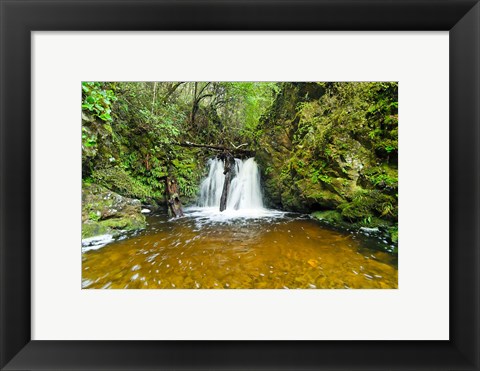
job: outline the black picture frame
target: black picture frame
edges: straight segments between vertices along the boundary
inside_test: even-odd
[[[1,55],[0,178],[0,285],[0,368],[6,370],[82,370],[225,369],[248,370],[379,369],[480,370],[479,321],[479,188],[480,24],[480,4],[475,0],[315,0],[195,0],[116,0],[0,0]],[[93,30],[97,31],[150,30],[381,30],[449,31],[450,45],[450,201],[450,341],[137,341],[31,341],[31,322],[31,173],[31,32],[39,30]]]

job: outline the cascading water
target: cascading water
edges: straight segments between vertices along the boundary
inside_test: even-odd
[[[224,169],[223,161],[216,159],[210,159],[208,162],[209,169],[209,173],[206,179],[203,180],[200,187],[200,193],[199,206],[204,207],[210,207],[219,206],[220,202],[221,195],[223,188],[225,177],[223,173]]]
[[[263,209],[263,204],[260,183],[260,175],[257,163],[255,161],[253,157],[243,161],[239,159],[235,159],[235,164],[227,200],[227,210],[259,209]],[[199,202],[199,206],[204,207],[219,207],[223,188],[225,180],[223,161],[218,159],[210,159],[208,163],[209,169],[208,177],[202,181],[200,189],[201,190]]]

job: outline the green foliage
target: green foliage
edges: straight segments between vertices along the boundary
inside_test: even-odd
[[[356,192],[351,200],[342,204],[337,207],[341,212],[342,217],[351,221],[352,222],[361,221],[359,220],[367,221],[373,217],[372,208],[373,210],[373,201],[371,197],[369,197],[369,192],[365,190],[361,190]]]
[[[97,136],[94,134],[90,134],[87,129],[88,128],[82,127],[82,144],[86,147],[94,147],[97,143]]]
[[[327,175],[319,173],[319,171],[318,169],[314,169],[313,171],[312,169],[312,175],[311,179],[313,183],[316,183],[320,181],[327,184],[331,184],[332,182],[332,178]]]
[[[176,178],[178,182],[180,190],[185,197],[189,198],[193,198],[197,195],[199,191],[200,177],[200,172],[197,164],[194,157],[184,153],[183,158],[177,158],[171,161],[174,167],[173,174]]]
[[[243,97],[244,109],[241,111],[243,116],[239,119],[243,121],[243,126],[240,131],[240,134],[245,137],[245,141],[250,141],[257,142],[262,133],[261,129],[259,127],[260,118],[272,104],[275,97],[280,91],[279,85],[277,83],[269,82],[260,83],[250,82],[241,82],[239,83],[229,83],[232,88],[232,95]]]
[[[82,187],[85,186],[83,185],[87,186],[91,185],[93,183],[93,179],[90,176],[83,178]]]
[[[176,176],[183,197],[193,199],[197,194],[206,159],[214,153],[196,149],[180,147],[176,143],[188,141],[204,144],[225,145],[229,146],[247,144],[251,149],[261,133],[257,127],[260,117],[270,106],[279,89],[277,83],[235,82],[184,83],[124,82],[120,83],[106,82],[83,82],[82,87],[83,124],[82,129],[82,172],[84,178],[89,178],[123,194],[143,199],[152,198],[163,198],[165,176]],[[195,118],[192,117],[193,102],[196,106]]]
[[[95,116],[106,122],[112,121],[111,112],[111,104],[117,100],[113,90],[106,90],[101,82],[82,82],[82,96],[83,100],[82,105],[82,109],[86,110],[90,112]]]
[[[120,167],[113,167],[109,168],[96,170],[92,173],[92,179],[98,184],[126,196],[145,200],[149,198],[161,198],[163,193],[154,191],[151,187],[144,184],[139,180],[135,178],[124,169]]]
[[[389,232],[391,240],[394,243],[398,243],[398,226],[393,227],[389,228],[388,232]]]
[[[391,194],[396,193],[398,188],[398,172],[396,168],[393,168],[386,165],[381,166],[376,166],[368,168],[363,172],[363,176],[373,187],[384,190]]]
[[[392,221],[396,220],[398,216],[398,207],[396,198],[392,196],[383,193],[378,190],[370,190],[360,189],[353,195],[352,199],[339,205],[338,208],[344,218],[353,222],[363,221],[365,225],[369,225],[374,216],[379,216]]]
[[[101,216],[100,213],[94,212],[95,211],[90,211],[88,217],[89,215],[89,219],[93,221],[97,221],[100,220]]]

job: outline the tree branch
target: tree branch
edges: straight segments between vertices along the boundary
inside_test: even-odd
[[[198,94],[200,96],[204,90],[205,90],[208,85],[210,85],[210,82],[208,82],[200,91]]]
[[[236,146],[232,143],[230,141],[230,143],[232,146],[233,147],[236,149],[239,149],[240,147],[248,145],[248,143],[244,143],[237,146]]]
[[[175,145],[186,147],[203,148],[210,149],[218,151],[227,151],[231,153],[236,153],[244,155],[252,155],[256,152],[255,151],[250,149],[240,149],[241,146],[248,145],[247,143],[237,146],[231,145],[235,148],[229,148],[224,146],[208,145],[194,143],[187,141],[185,142],[175,143]]]
[[[210,97],[214,95],[212,94],[204,94],[206,95],[199,96],[196,101],[197,106],[199,102],[203,99],[207,97]]]
[[[167,92],[163,98],[162,99],[163,102],[166,103],[170,97],[175,91],[177,88],[183,84],[185,83],[183,82],[179,82],[175,84],[168,88]]]

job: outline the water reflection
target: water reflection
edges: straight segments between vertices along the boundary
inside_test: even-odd
[[[316,221],[297,215],[273,211],[265,211],[261,218],[245,209],[242,215],[220,214],[215,210],[191,208],[186,210],[186,217],[170,221],[166,216],[152,216],[148,218],[149,228],[136,236],[108,244],[104,247],[83,253],[82,272],[82,287],[87,288],[155,289],[232,288],[290,288],[397,288],[398,276],[396,256],[382,251],[371,249],[372,241],[358,234],[344,233],[326,228]]]

